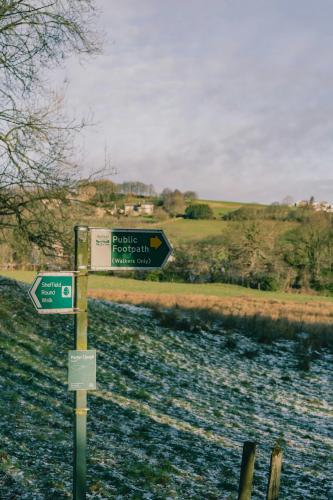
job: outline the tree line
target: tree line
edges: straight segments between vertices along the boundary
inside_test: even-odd
[[[307,218],[289,227],[271,219],[234,220],[230,222],[222,235],[201,240],[195,244],[184,244],[175,248],[174,259],[165,269],[148,274],[145,279],[192,282],[193,283],[218,282],[235,284],[263,290],[277,291],[300,290],[312,290],[333,294],[333,214],[312,212]]]

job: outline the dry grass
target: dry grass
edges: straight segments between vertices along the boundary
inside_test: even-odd
[[[221,297],[198,295],[175,295],[167,294],[159,295],[144,293],[121,291],[117,290],[113,291],[100,289],[89,290],[89,296],[113,301],[138,305],[146,305],[161,309],[181,309],[192,315],[208,321],[210,319],[215,318],[221,321],[224,327],[236,328],[244,330],[254,335],[262,342],[267,342],[277,338],[293,338],[297,333],[306,332],[310,335],[313,347],[333,347],[333,304],[325,302],[310,302],[301,303],[286,301],[258,299],[249,297]],[[178,323],[175,315],[172,320]]]

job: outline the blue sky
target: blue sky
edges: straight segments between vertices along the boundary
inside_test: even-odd
[[[116,181],[137,180],[153,184],[159,190],[165,187],[196,190],[203,198],[271,202],[290,194],[296,199],[311,197],[333,201],[333,61],[333,2],[328,0],[122,0],[99,0],[98,25],[105,33],[103,54],[83,62],[70,60],[55,80],[68,82],[67,106],[77,117],[88,116],[96,125],[87,129],[78,142],[81,152],[78,156],[88,172],[103,165],[105,144],[113,164],[119,172]]]

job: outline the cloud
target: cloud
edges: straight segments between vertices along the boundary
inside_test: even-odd
[[[77,114],[93,114],[97,127],[86,130],[81,140],[85,166],[88,170],[103,164],[105,142],[120,173],[119,180],[140,179],[161,189],[166,186],[197,190],[204,197],[268,201],[280,199],[289,193],[301,198],[312,194],[317,198],[332,198],[326,186],[332,186],[332,159],[333,107],[331,93],[333,70],[331,59],[333,44],[330,21],[333,13],[333,3],[323,0],[319,6],[310,0],[279,1],[211,0],[165,1],[148,0],[117,1],[99,1],[103,14],[100,20],[107,34],[104,54],[83,66],[72,59],[64,71],[70,83],[68,97],[69,106]],[[60,82],[64,73],[56,75]]]

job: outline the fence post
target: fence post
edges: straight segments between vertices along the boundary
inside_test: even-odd
[[[240,480],[239,487],[238,500],[250,500],[251,498],[252,484],[253,478],[256,448],[257,443],[248,441],[243,444],[243,450],[241,467]]]
[[[269,477],[267,491],[267,500],[277,500],[279,496],[280,482],[281,471],[282,463],[283,451],[279,446],[275,445],[272,451],[270,465]]]

